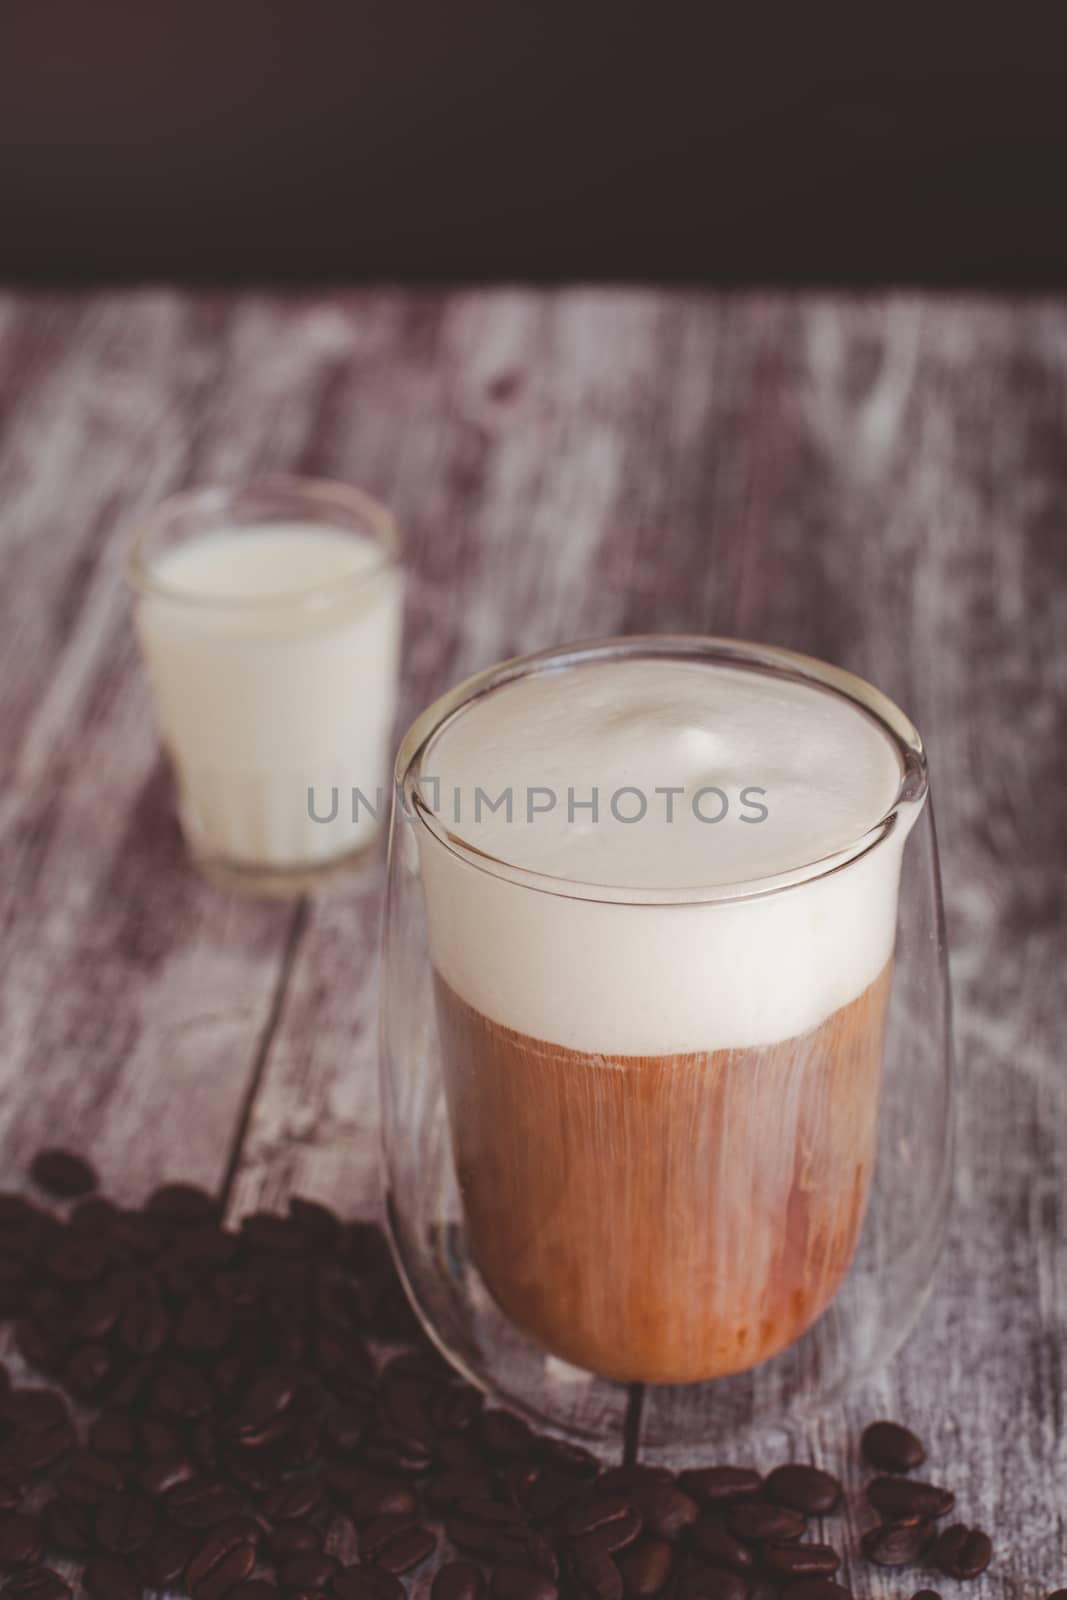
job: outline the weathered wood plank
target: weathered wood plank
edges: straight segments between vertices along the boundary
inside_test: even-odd
[[[903,1415],[930,1440],[932,1466],[957,1488],[961,1515],[1003,1529],[1000,1564],[975,1592],[1038,1592],[1064,1580],[1067,1544],[1060,1486],[1067,1472],[1061,1354],[1067,1307],[1063,1216],[1067,1163],[1054,1135],[1067,1116],[1055,1012],[1065,958],[1062,810],[1067,662],[1067,554],[1052,519],[1067,493],[1067,319],[1058,308],[892,302],[811,301],[743,306],[734,330],[741,366],[728,385],[734,405],[753,408],[739,429],[745,488],[719,527],[743,525],[744,550],[726,535],[725,560],[738,564],[738,580],[714,595],[708,621],[717,629],[773,639],[835,659],[881,684],[913,713],[929,743],[940,823],[957,1005],[957,1041],[964,1072],[957,1173],[958,1216],[934,1299],[912,1340],[887,1372],[788,1441],[793,1452],[838,1466],[847,1440],[850,1483],[860,1481],[853,1445],[863,1424],[877,1414]],[[898,1594],[901,1577],[868,1569],[854,1575],[864,1594]],[[770,389],[743,371],[763,343],[778,367]],[[659,1433],[669,1426],[671,1401],[648,1395],[644,1419]],[[772,1429],[753,1446],[764,1465],[781,1455],[783,1439]],[[849,1518],[852,1545],[871,1518],[854,1503]],[[679,623],[700,623],[700,612],[679,610]]]
[[[140,1195],[166,1174],[182,1173],[214,1187],[226,1171],[243,1096],[259,1062],[294,908],[246,903],[222,895],[191,872],[177,835],[169,779],[161,761],[122,594],[121,551],[132,518],[191,476],[255,471],[265,439],[292,426],[292,395],[317,381],[329,348],[317,334],[289,346],[288,381],[247,373],[246,343],[258,350],[255,303],[240,308],[157,294],[6,301],[2,345],[5,424],[0,446],[0,637],[3,653],[0,696],[6,775],[0,806],[4,935],[0,1054],[0,1158],[15,1178],[39,1142],[66,1139],[87,1150],[121,1195]],[[299,451],[316,412],[302,407],[289,449]]]
[[[1067,592],[1062,520],[1067,471],[1067,309],[1061,303],[605,291],[417,293],[388,290],[327,295],[0,297],[0,712],[5,772],[0,798],[3,931],[0,978],[0,1151],[11,1174],[44,1136],[88,1147],[123,1195],[140,1195],[164,1172],[232,1183],[234,1212],[303,1190],[357,1213],[376,1200],[376,954],[380,872],[337,885],[307,909],[231,901],[189,871],[177,838],[115,571],[120,524],[181,483],[275,469],[330,473],[361,482],[395,506],[409,536],[410,585],[401,722],[451,681],[510,652],[607,631],[711,630],[765,638],[836,659],[877,681],[913,712],[930,745],[944,858],[964,1085],[958,1165],[959,1218],[938,1291],[915,1336],[889,1370],[811,1426],[764,1433],[752,1446],[763,1463],[787,1451],[841,1465],[841,1449],[875,1411],[900,1414],[923,1431],[965,1514],[1003,1529],[1001,1561],[973,1594],[1037,1594],[1067,1579],[1062,1351],[1067,1308],[1065,1092],[1056,1052],[1065,945],[1062,800],[1067,772]],[[859,1592],[888,1599],[902,1584],[865,1569]],[[669,1400],[647,1395],[648,1432],[670,1430]]]
[[[648,410],[647,384],[662,312],[653,298],[610,297],[600,310],[595,295],[549,298],[514,292],[411,300],[409,314],[428,347],[409,366],[396,340],[384,346],[379,363],[353,369],[333,394],[334,439],[327,453],[316,454],[315,469],[366,483],[394,505],[408,539],[409,603],[402,718],[406,718],[451,682],[505,655],[590,631],[607,632],[621,625],[626,565],[624,444]],[[378,881],[370,877],[315,900],[257,1102],[234,1195],[236,1210],[276,1199],[294,1187],[354,1213],[378,1210],[377,977]],[[614,329],[628,355],[618,372],[603,358],[599,323]],[[619,1440],[627,1394],[621,1388],[608,1402]],[[379,456],[381,435],[401,442],[392,460]],[[600,582],[609,551],[614,577]],[[376,418],[373,431],[359,426],[364,416]]]
[[[427,371],[392,380],[406,396],[403,462],[375,481],[409,524],[414,591],[404,693],[408,711],[463,673],[513,650],[610,630],[710,630],[766,638],[838,660],[882,684],[915,714],[931,746],[945,858],[961,1053],[968,1068],[959,1163],[962,1210],[944,1280],[914,1339],[892,1368],[814,1426],[766,1431],[753,1446],[764,1463],[791,1452],[839,1464],[875,1411],[908,1415],[930,1438],[933,1462],[958,1486],[963,1513],[1021,1531],[980,1591],[1052,1586],[1065,1537],[1056,1489],[1065,1469],[1059,1348],[1065,1311],[1062,1209],[1067,1170],[1046,1129],[1063,1124],[1063,1095],[1053,1065],[1056,974],[1062,967],[1062,899],[1047,870],[1063,861],[1053,798],[1062,791],[1063,589],[1051,512],[1063,490],[1063,354],[1067,320],[1058,308],[922,301],[576,292],[555,296],[455,296],[438,316]],[[350,1206],[370,1192],[375,1136],[371,981],[352,954],[367,955],[377,887],[369,880],[352,890],[347,923],[335,903],[315,905],[294,971],[294,989],[268,1063],[236,1192],[240,1202],[281,1195],[291,1182]],[[343,1114],[319,1118],[313,1140],[287,1126],[299,1099],[319,1105],[340,1096]],[[322,464],[342,475],[367,476],[359,427]],[[664,1396],[647,1396],[649,1432],[670,1431]],[[338,415],[360,412],[360,379],[339,390]],[[888,1595],[900,1581],[863,1573],[863,1592]],[[1001,1449],[1004,1419],[1017,1418],[1019,1444]],[[990,771],[991,729],[1005,752]],[[335,1130],[349,1139],[347,1158],[336,1152]]]

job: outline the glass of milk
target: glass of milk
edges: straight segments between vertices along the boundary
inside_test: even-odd
[[[184,833],[194,856],[213,876],[232,886],[263,892],[300,892],[325,875],[348,867],[375,843],[388,810],[392,723],[394,719],[402,604],[398,530],[388,509],[354,487],[329,482],[278,478],[237,486],[194,489],[165,501],[137,531],[126,570],[135,598],[135,624],[150,680],[162,737],[175,765]]]

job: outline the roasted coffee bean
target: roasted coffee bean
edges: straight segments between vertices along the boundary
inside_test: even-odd
[[[68,1459],[58,1481],[59,1490],[64,1498],[81,1505],[94,1507],[100,1505],[105,1498],[121,1493],[125,1487],[125,1474],[116,1464],[88,1451],[78,1451]]]
[[[230,1592],[230,1600],[276,1600],[278,1593],[277,1587],[264,1578],[250,1578],[243,1581]]]
[[[195,1420],[211,1411],[215,1398],[208,1382],[195,1368],[174,1363],[161,1372],[152,1386],[152,1394],[156,1404],[163,1413],[187,1421]]]
[[[43,1388],[28,1388],[16,1390],[5,1390],[0,1401],[0,1416],[6,1422],[15,1426],[37,1427],[50,1423],[62,1423],[68,1420],[68,1407],[63,1398],[54,1390]]]
[[[499,1564],[494,1570],[491,1583],[491,1594],[498,1600],[558,1600],[559,1591],[557,1585],[543,1574],[526,1568]]]
[[[676,1539],[686,1528],[695,1524],[700,1515],[699,1507],[694,1499],[674,1484],[653,1483],[635,1486],[630,1492],[631,1499],[641,1514],[645,1532],[665,1539]]]
[[[182,1312],[175,1331],[175,1340],[179,1347],[186,1352],[198,1355],[223,1349],[229,1342],[233,1327],[233,1314],[228,1304],[222,1299],[201,1295],[190,1300]]]
[[[763,1489],[764,1497],[772,1503],[785,1506],[809,1516],[827,1514],[835,1508],[841,1498],[841,1484],[834,1476],[818,1468],[801,1463],[790,1463],[773,1470],[765,1480]]]
[[[123,1301],[117,1285],[112,1279],[91,1290],[82,1300],[71,1322],[71,1333],[77,1340],[101,1340],[108,1336],[118,1323],[123,1307]]]
[[[72,1198],[90,1193],[97,1185],[97,1177],[91,1166],[82,1157],[61,1148],[49,1148],[37,1153],[31,1165],[31,1176],[38,1186],[51,1195],[60,1198]]]
[[[86,1589],[98,1600],[141,1600],[143,1587],[139,1574],[129,1562],[114,1557],[102,1556],[94,1559],[84,1570],[82,1581]]]
[[[709,1565],[682,1574],[677,1589],[679,1600],[747,1600],[748,1585],[737,1573]]]
[[[117,1409],[128,1411],[142,1405],[155,1378],[157,1370],[154,1364],[145,1360],[134,1363],[108,1393],[108,1403]]]
[[[159,1589],[169,1588],[175,1585],[198,1548],[200,1540],[194,1530],[169,1526],[159,1531],[137,1557],[138,1565],[150,1586]]]
[[[565,1531],[572,1537],[579,1537],[593,1532],[610,1522],[631,1517],[634,1508],[626,1495],[619,1493],[611,1495],[597,1495],[581,1499],[568,1508],[564,1518]]]
[[[936,1591],[927,1588],[915,1592],[910,1600],[941,1600],[940,1594]],[[1047,1600],[1067,1600],[1067,1590],[1060,1590],[1047,1597]]]
[[[182,1436],[177,1426],[168,1420],[149,1416],[137,1419],[136,1423],[139,1447],[139,1453],[152,1460],[181,1453]]]
[[[478,1442],[488,1455],[496,1460],[507,1460],[524,1455],[530,1450],[531,1436],[529,1427],[520,1419],[508,1413],[495,1410],[483,1410],[476,1425]]]
[[[241,1496],[228,1484],[220,1480],[200,1477],[179,1485],[166,1496],[165,1503],[168,1516],[180,1526],[192,1528],[209,1528],[239,1513],[241,1509]]]
[[[232,1537],[252,1544],[258,1547],[266,1541],[268,1529],[252,1516],[241,1513],[214,1526],[208,1531],[211,1536],[223,1536]]]
[[[381,1552],[397,1534],[406,1532],[417,1525],[415,1518],[409,1515],[383,1515],[364,1524],[359,1531],[359,1555],[364,1562],[377,1563]]]
[[[317,1422],[311,1416],[287,1421],[274,1448],[278,1464],[287,1470],[296,1470],[310,1465],[321,1453],[320,1432]],[[416,1469],[411,1469],[416,1476]]]
[[[111,1376],[114,1368],[114,1359],[110,1351],[100,1343],[88,1342],[78,1346],[67,1359],[63,1367],[63,1379],[68,1389],[77,1397],[84,1400],[89,1399],[98,1394]]]
[[[599,1462],[591,1452],[571,1442],[546,1436],[536,1440],[536,1452],[539,1463],[554,1472],[579,1480],[593,1480],[599,1475]]]
[[[1,1473],[21,1480],[50,1469],[77,1445],[77,1435],[72,1425],[65,1421],[20,1428],[4,1442],[0,1449]]]
[[[250,1385],[242,1406],[242,1415],[252,1423],[263,1424],[273,1422],[287,1410],[293,1400],[298,1388],[298,1377],[293,1369],[273,1368],[262,1374]]]
[[[97,1510],[94,1524],[97,1540],[109,1554],[123,1556],[132,1554],[146,1546],[155,1530],[157,1518],[156,1508],[152,1500],[141,1492],[110,1495],[102,1501]]]
[[[993,1552],[991,1540],[984,1531],[961,1524],[955,1524],[944,1530],[936,1541],[931,1554],[933,1565],[947,1576],[958,1579],[973,1579],[989,1567]]]
[[[309,1521],[290,1521],[283,1524],[271,1532],[267,1541],[270,1551],[276,1562],[283,1562],[297,1555],[320,1550],[323,1546],[323,1536]]]
[[[49,1273],[58,1282],[65,1285],[82,1285],[94,1282],[103,1276],[112,1260],[107,1246],[97,1235],[75,1230],[67,1230],[46,1254],[46,1262]]]
[[[885,1523],[869,1530],[863,1536],[861,1542],[863,1552],[868,1559],[881,1566],[890,1567],[913,1565],[919,1560],[933,1539],[933,1530],[929,1523],[913,1521],[901,1523]]]
[[[743,1576],[752,1571],[755,1565],[755,1555],[750,1547],[732,1534],[728,1529],[717,1522],[704,1518],[691,1528],[688,1541],[691,1548],[702,1557],[704,1563],[734,1571]]]
[[[286,1423],[284,1417],[273,1418],[269,1421],[253,1421],[245,1417],[238,1416],[228,1419],[224,1426],[224,1437],[241,1450],[262,1450],[269,1446],[276,1445],[285,1433]]]
[[[680,1474],[677,1481],[680,1488],[703,1506],[722,1506],[754,1499],[761,1491],[763,1480],[759,1474],[749,1469],[730,1466],[721,1466],[685,1471]]]
[[[153,1496],[165,1495],[181,1485],[192,1481],[200,1474],[197,1464],[190,1456],[178,1454],[162,1457],[149,1463],[139,1474],[138,1481],[142,1490]]]
[[[509,1531],[526,1529],[528,1522],[527,1514],[518,1506],[482,1497],[461,1499],[455,1507],[456,1514],[461,1517],[468,1518],[483,1525],[494,1527]]]
[[[329,1454],[347,1455],[354,1451],[364,1436],[369,1422],[370,1406],[365,1402],[344,1399],[332,1407],[323,1420],[324,1447]]]
[[[485,1582],[482,1572],[475,1564],[463,1561],[452,1561],[441,1566],[433,1579],[430,1592],[431,1600],[484,1600]]]
[[[431,1407],[431,1419],[435,1428],[446,1433],[464,1433],[474,1425],[483,1409],[483,1397],[471,1387],[465,1386],[441,1389],[434,1397]],[[470,1564],[458,1563],[464,1569]]]
[[[585,1553],[573,1545],[567,1553],[565,1571],[568,1591],[575,1588],[588,1600],[623,1600],[624,1590],[622,1575],[618,1566],[611,1556],[601,1553]]]
[[[840,1567],[840,1556],[828,1545],[803,1543],[775,1544],[771,1543],[764,1548],[763,1559],[766,1567],[780,1577],[787,1579],[797,1579],[809,1577],[831,1577]]]
[[[674,1480],[668,1469],[640,1463],[632,1463],[628,1465],[609,1468],[598,1476],[597,1491],[601,1493],[630,1493],[634,1488],[647,1487],[656,1484],[671,1484]]]
[[[285,1521],[305,1518],[317,1509],[324,1497],[325,1487],[321,1478],[314,1477],[289,1481],[268,1495],[263,1502],[263,1512],[271,1521]]]
[[[70,1226],[96,1231],[109,1231],[120,1212],[117,1205],[103,1196],[92,1195],[80,1200],[70,1211],[68,1221]]]
[[[242,1354],[235,1350],[231,1344],[230,1353],[217,1356],[211,1365],[210,1374],[212,1383],[217,1395],[228,1401],[234,1400],[247,1375],[247,1360]]]
[[[867,1499],[872,1508],[887,1520],[895,1522],[922,1521],[940,1518],[952,1510],[956,1499],[952,1491],[936,1485],[904,1478],[880,1476],[870,1481],[866,1489]]]
[[[766,1502],[749,1502],[731,1506],[727,1516],[727,1527],[739,1539],[747,1543],[769,1542],[782,1543],[800,1539],[807,1525],[804,1516],[795,1509]]]
[[[405,1590],[399,1579],[373,1566],[365,1565],[350,1565],[335,1573],[330,1582],[331,1592],[340,1600],[404,1600]]]
[[[64,1336],[53,1324],[53,1313],[41,1313],[38,1317],[21,1319],[15,1326],[14,1336],[16,1348],[28,1365],[41,1372],[54,1376],[59,1373],[66,1351],[66,1342]]]
[[[235,1451],[228,1455],[225,1462],[225,1468],[229,1477],[242,1487],[245,1492],[257,1497],[271,1493],[277,1488],[283,1479],[282,1471],[278,1463],[261,1451]]]
[[[434,1466],[438,1472],[469,1472],[487,1469],[488,1465],[476,1444],[474,1429],[462,1434],[439,1434],[434,1442]],[[501,1486],[505,1484],[507,1475],[516,1468],[521,1472],[531,1471],[531,1464],[517,1459],[513,1462],[496,1468]]]
[[[427,1503],[437,1509],[446,1509],[457,1505],[465,1499],[475,1500],[488,1497],[492,1491],[492,1484],[489,1475],[479,1469],[467,1471],[446,1472],[434,1478],[429,1485],[426,1492]],[[402,1509],[397,1506],[388,1509]]]
[[[0,1478],[0,1510],[15,1510],[21,1503],[25,1494],[25,1485],[8,1478]]]
[[[166,1243],[166,1236],[160,1224],[143,1213],[134,1211],[123,1211],[112,1222],[107,1231],[112,1250],[127,1261],[148,1260],[157,1256]]]
[[[38,1517],[20,1512],[0,1512],[0,1567],[10,1568],[36,1565],[41,1561],[45,1550],[45,1539],[43,1525]]]
[[[206,1541],[189,1562],[185,1575],[186,1586],[193,1600],[220,1600],[251,1574],[256,1561],[255,1545],[236,1536],[216,1533]]]
[[[355,1493],[373,1484],[377,1476],[361,1463],[351,1460],[332,1462],[325,1473],[325,1480],[328,1494],[339,1504],[345,1505]]]
[[[904,1426],[888,1421],[879,1421],[868,1425],[861,1437],[861,1451],[866,1461],[880,1471],[894,1473],[908,1472],[921,1465],[926,1457],[925,1448],[917,1436]]]
[[[0,1313],[6,1318],[30,1309],[31,1304],[29,1278],[29,1271],[26,1265],[16,1260],[0,1256]]]
[[[6,1581],[1,1592],[13,1600],[67,1600],[71,1593],[69,1585],[55,1572],[47,1567],[35,1566],[18,1573]]]
[[[640,1513],[633,1507],[628,1507],[626,1514],[606,1521],[593,1531],[574,1541],[587,1553],[599,1553],[614,1555],[632,1545],[641,1533],[643,1525]]]
[[[453,1514],[446,1519],[445,1529],[449,1539],[459,1549],[477,1556],[487,1562],[503,1562],[507,1564],[521,1564],[525,1551],[525,1542],[523,1538],[498,1527]]]
[[[644,1537],[618,1557],[617,1565],[623,1580],[625,1593],[633,1600],[647,1600],[663,1591],[671,1572],[673,1555],[670,1543],[662,1537]]]
[[[88,1441],[90,1448],[96,1455],[108,1459],[126,1460],[139,1454],[142,1447],[142,1440],[135,1421],[129,1415],[119,1412],[108,1412],[97,1418],[89,1428]]]
[[[69,1556],[81,1557],[87,1555],[92,1546],[92,1517],[89,1509],[57,1499],[48,1502],[43,1509],[41,1515],[47,1546]]]
[[[318,1591],[325,1589],[339,1569],[340,1564],[334,1557],[321,1552],[308,1552],[292,1558],[280,1566],[277,1575],[282,1588],[301,1592]]]
[[[432,1466],[432,1451],[420,1441],[398,1434],[388,1429],[383,1429],[367,1442],[364,1448],[364,1456],[369,1465],[380,1471],[406,1476],[420,1476]]]
[[[234,1262],[241,1250],[241,1241],[237,1235],[216,1224],[184,1228],[175,1238],[174,1247],[177,1256],[191,1263],[199,1270],[226,1268]]]
[[[218,1217],[219,1207],[217,1201],[200,1188],[187,1183],[169,1183],[158,1188],[148,1199],[147,1208],[150,1215],[167,1223],[180,1226],[199,1225],[215,1221]]]
[[[546,1470],[541,1472],[531,1484],[524,1474],[522,1482],[513,1479],[509,1483],[507,1471],[500,1476],[504,1491],[518,1503],[531,1519],[546,1523],[553,1521],[563,1512],[573,1499],[575,1490],[575,1478]]]
[[[388,1573],[397,1576],[408,1572],[428,1558],[436,1548],[437,1540],[432,1531],[422,1526],[413,1526],[396,1534],[378,1552],[374,1563]]]
[[[353,1493],[350,1502],[351,1516],[358,1526],[375,1518],[388,1515],[413,1516],[417,1509],[417,1497],[410,1485],[400,1480],[382,1479],[361,1484]]]
[[[784,1600],[852,1600],[851,1590],[829,1578],[809,1578],[790,1585],[783,1592]]]
[[[122,1313],[119,1328],[120,1341],[131,1354],[143,1357],[154,1355],[164,1346],[169,1330],[169,1319],[165,1309],[156,1297],[153,1295],[127,1303]]]
[[[290,1198],[288,1205],[290,1219],[321,1248],[331,1250],[340,1234],[340,1224],[336,1215],[323,1204],[297,1196]]]
[[[391,1378],[387,1378],[382,1386],[382,1398],[385,1410],[391,1423],[401,1435],[418,1441],[423,1444],[430,1444],[435,1434],[428,1407],[433,1396],[433,1389],[421,1382],[409,1380],[394,1374]]]
[[[533,1567],[555,1580],[558,1576],[558,1563],[554,1551],[541,1534],[521,1523],[497,1522],[452,1515],[446,1522],[446,1530],[453,1543],[459,1548],[480,1556],[488,1562],[509,1565],[523,1565]]]

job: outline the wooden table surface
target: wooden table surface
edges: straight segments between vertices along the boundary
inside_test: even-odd
[[[876,681],[913,714],[929,745],[942,843],[962,1079],[954,1233],[931,1305],[893,1366],[809,1429],[767,1432],[758,1464],[796,1453],[860,1477],[852,1442],[862,1421],[889,1413],[920,1428],[966,1519],[999,1529],[999,1561],[968,1594],[1037,1596],[1067,1580],[1067,1447],[1063,1418],[1067,1251],[1067,1090],[1063,1029],[1067,692],[1067,303],[605,290],[412,292],[389,290],[299,295],[136,292],[0,297],[0,860],[0,1147],[5,1185],[20,1184],[28,1155],[45,1140],[85,1149],[116,1193],[133,1200],[170,1175],[221,1189],[233,1214],[302,1192],[355,1214],[377,1209],[376,938],[381,876],[374,868],[307,903],[257,903],[228,897],[196,876],[184,856],[122,592],[119,556],[128,522],[178,487],[277,470],[352,479],[391,503],[406,530],[409,578],[402,721],[449,683],[501,657],[576,637],[647,630],[721,633],[771,641],[832,659]],[[905,1597],[917,1583],[865,1567],[856,1594]]]

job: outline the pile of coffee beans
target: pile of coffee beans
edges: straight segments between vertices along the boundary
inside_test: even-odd
[[[342,1222],[321,1205],[294,1198],[286,1215],[255,1213],[227,1230],[214,1198],[191,1185],[167,1184],[135,1211],[98,1196],[92,1169],[69,1152],[45,1151],[32,1163],[33,1180],[66,1209],[61,1216],[14,1194],[0,1195],[0,1316],[14,1322],[16,1348],[48,1384],[14,1389],[0,1367],[0,1563],[9,1600],[66,1600],[71,1586],[45,1559],[80,1563],[82,1585],[95,1600],[139,1600],[145,1592],[180,1589],[199,1600],[406,1600],[403,1579],[434,1559],[433,1600],[746,1600],[758,1590],[796,1600],[849,1600],[833,1546],[805,1538],[810,1519],[830,1516],[842,1502],[839,1481],[809,1464],[785,1464],[765,1477],[739,1466],[713,1466],[678,1473],[641,1464],[604,1470],[590,1452],[531,1431],[519,1418],[491,1408],[448,1369],[419,1333],[378,1228]],[[904,1476],[924,1462],[923,1446],[908,1430],[882,1421],[863,1434],[862,1453],[876,1472],[866,1494],[880,1521],[862,1540],[865,1556],[884,1567],[924,1564],[953,1579],[973,1577],[988,1565],[992,1547],[984,1532],[958,1524],[936,1531],[955,1503],[951,1491]]]

